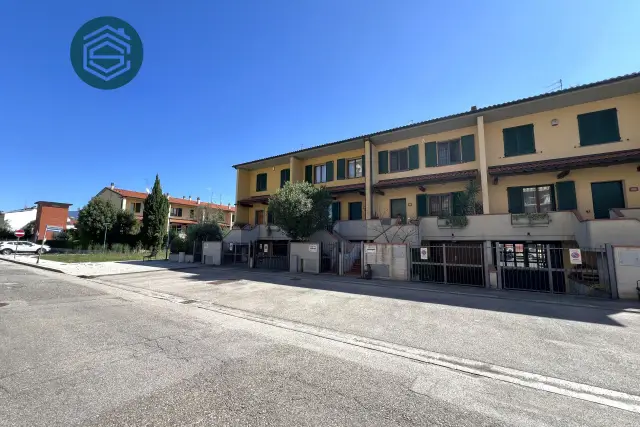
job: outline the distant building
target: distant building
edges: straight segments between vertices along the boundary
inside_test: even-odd
[[[16,230],[24,228],[28,223],[35,220],[37,215],[37,205],[32,207],[26,207],[22,209],[15,210],[4,212],[0,212],[0,221],[6,221],[8,224],[11,230]]]
[[[169,196],[170,210],[168,221],[171,229],[179,233],[186,233],[187,228],[198,223],[198,212],[203,208],[208,208],[222,211],[224,215],[224,221],[219,223],[222,228],[231,228],[235,220],[235,207],[205,202],[198,197],[194,200],[190,197],[177,198]],[[108,187],[103,188],[96,196],[113,204],[116,208],[132,212],[138,220],[142,220],[144,207],[144,203],[148,194],[146,193],[116,188],[113,183]]]

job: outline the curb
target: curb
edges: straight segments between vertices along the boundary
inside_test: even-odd
[[[57,269],[49,267],[42,266],[38,264],[29,263],[16,260],[13,259],[1,258],[0,257],[0,261],[4,261],[21,265],[28,266],[39,269],[55,272],[59,273],[66,274],[64,271]]]

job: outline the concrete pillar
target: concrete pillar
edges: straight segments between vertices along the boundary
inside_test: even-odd
[[[290,178],[291,182],[299,182],[304,181],[304,172],[302,166],[302,161],[299,159],[291,156],[289,160],[290,166],[289,164],[290,172]]]
[[[373,173],[373,167],[372,156],[371,143],[369,139],[365,139],[364,143],[365,155],[365,219],[369,220],[372,216],[373,208],[373,196],[372,191],[373,179],[372,181]]]
[[[477,119],[478,147],[480,176],[482,193],[483,210],[484,214],[490,214],[489,193],[489,185],[488,170],[486,156],[486,149],[483,116],[479,116]]]

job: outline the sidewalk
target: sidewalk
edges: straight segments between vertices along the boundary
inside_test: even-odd
[[[37,256],[27,255],[19,255],[14,259],[13,255],[4,256],[0,255],[1,260],[51,271],[82,277],[87,277],[150,272],[166,270],[188,269],[201,267],[201,264],[191,263],[180,263],[163,260],[143,261],[120,261],[100,262],[78,263],[65,263],[42,259],[37,264]]]

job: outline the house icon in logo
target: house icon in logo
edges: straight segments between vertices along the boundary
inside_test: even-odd
[[[124,28],[120,28],[116,29],[109,25],[105,25],[100,28],[90,33],[83,37],[83,66],[84,70],[106,82],[111,80],[125,73],[131,69],[131,61],[129,57],[131,53],[131,38],[125,32]]]

